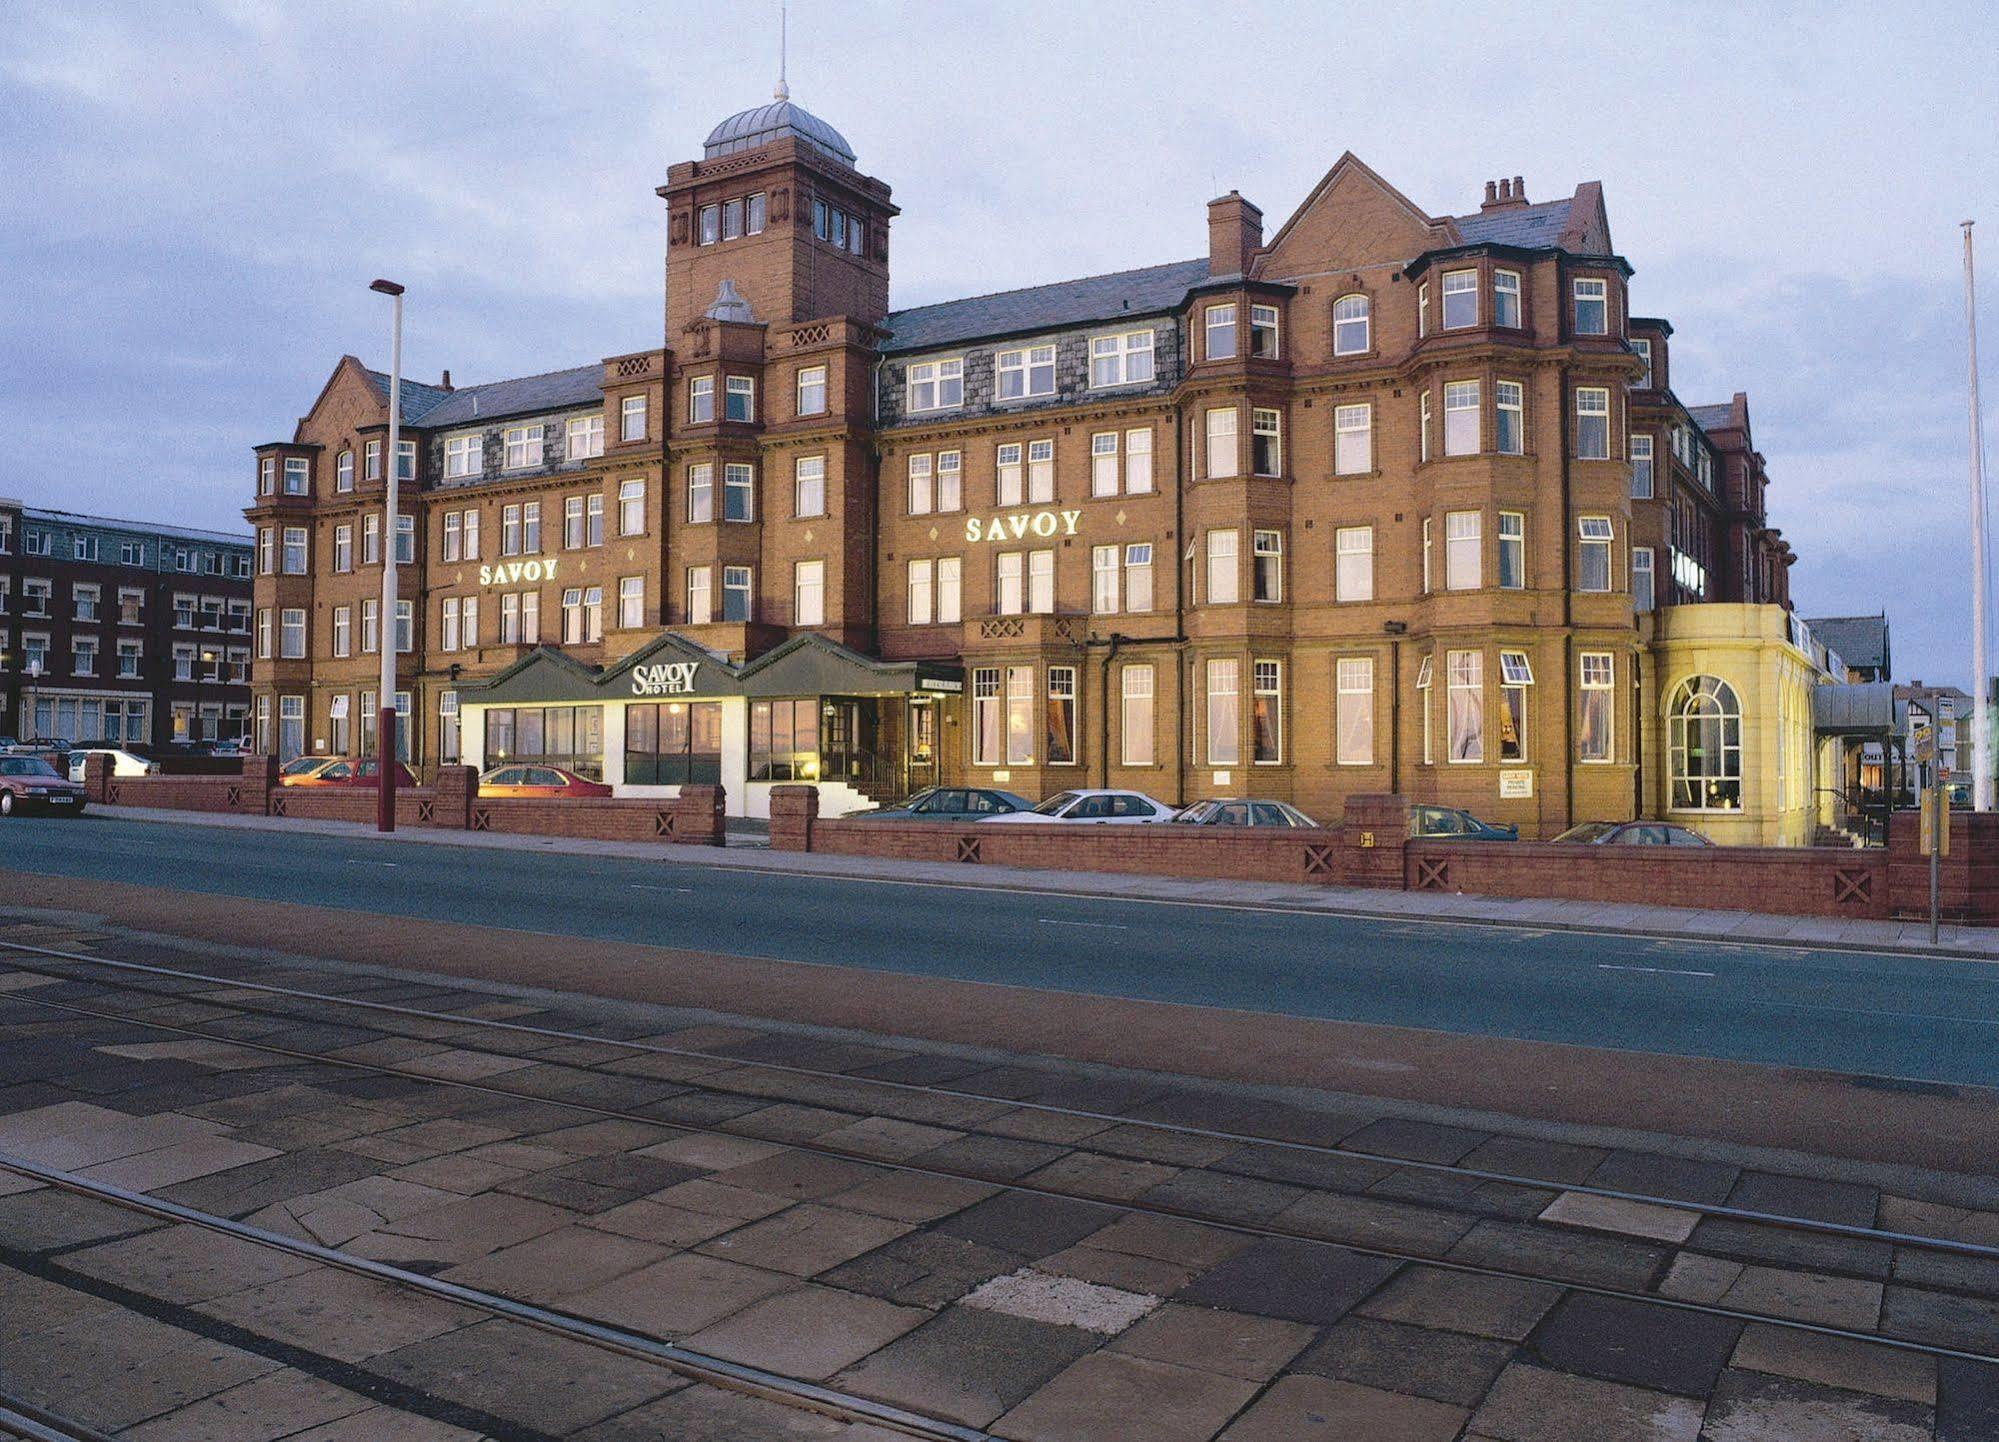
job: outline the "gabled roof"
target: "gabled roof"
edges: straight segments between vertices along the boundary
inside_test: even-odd
[[[1885,671],[1888,665],[1889,649],[1889,625],[1886,616],[1882,615],[1807,619],[1805,623],[1815,637],[1838,654],[1851,667]]]
[[[1736,419],[1732,402],[1689,406],[1687,410],[1690,417],[1705,432],[1711,433],[1735,424]]]
[[[401,421],[407,425],[420,425],[429,411],[453,393],[442,388],[415,381],[405,375],[401,384]],[[370,369],[365,373],[385,405],[388,401],[390,389],[390,375]]]
[[[1162,312],[1177,308],[1189,288],[1208,280],[1208,260],[1202,258],[938,303],[891,313],[884,323],[891,335],[882,349],[890,353],[932,348],[985,337],[996,337]]]
[[[602,364],[595,364],[449,390],[403,379],[403,420],[408,425],[435,428],[468,424],[479,420],[602,403]],[[368,374],[386,400],[389,377],[372,370]]]
[[[1558,200],[1455,217],[1455,223],[1465,244],[1500,244],[1525,248],[1551,248],[1557,246],[1569,224],[1572,198],[1566,197]]]

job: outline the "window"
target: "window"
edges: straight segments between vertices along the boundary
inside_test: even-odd
[[[1432,518],[1424,517],[1421,524],[1421,585],[1423,594],[1429,594],[1433,588],[1433,574],[1432,565],[1433,541]]]
[[[626,708],[625,779],[629,785],[658,785],[711,784],[721,781],[722,705],[711,702],[674,702],[633,705]],[[816,755],[816,735],[810,738]]]
[[[907,563],[906,612],[908,622],[913,625],[929,625],[934,620],[934,582],[935,562],[930,560],[913,560]]]
[[[1519,455],[1524,452],[1524,386],[1519,382],[1502,380],[1496,383],[1495,448],[1500,454]]]
[[[1120,548],[1114,544],[1094,546],[1092,550],[1092,596],[1091,609],[1094,614],[1115,614],[1119,609],[1120,585]]]
[[[1342,657],[1336,661],[1335,764],[1362,766],[1374,764],[1375,707],[1374,702],[1374,663],[1372,657]]]
[[[479,645],[478,632],[479,600],[477,596],[468,596],[463,599],[462,612],[461,645],[463,649],[474,649]]]
[[[572,495],[564,500],[563,544],[566,549],[581,548],[585,543],[586,528],[585,523],[585,497]]]
[[[907,370],[907,407],[912,413],[959,407],[963,401],[963,359],[913,363]]]
[[[120,564],[128,566],[143,566],[143,544],[135,541],[125,541],[120,543]],[[6,528],[0,526],[0,554],[4,554],[7,549],[8,532]]]
[[[824,414],[827,410],[827,367],[823,365],[800,367],[796,374],[796,414],[800,416]]]
[[[504,467],[510,470],[537,466],[542,463],[544,426],[537,425],[511,427],[504,430]]]
[[[1148,494],[1154,489],[1153,464],[1153,433],[1150,428],[1130,429],[1125,434],[1125,481],[1127,494]]]
[[[371,438],[365,442],[364,451],[365,458],[364,469],[365,479],[370,482],[379,481],[382,476],[382,441],[378,438]]]
[[[1361,602],[1374,600],[1374,534],[1372,526],[1340,528],[1336,532],[1336,554],[1335,599],[1340,602]]]
[[[711,463],[701,463],[688,467],[688,491],[687,514],[689,523],[703,523],[713,521],[713,468]]]
[[[439,695],[439,759],[444,764],[458,764],[460,757],[460,721],[457,692],[444,692]]]
[[[688,388],[688,423],[693,424],[711,423],[714,419],[714,376],[696,376],[689,379]]]
[[[282,563],[283,573],[289,575],[306,575],[307,563],[307,529],[300,527],[288,527],[283,530]]]
[[[380,601],[373,599],[364,599],[362,603],[361,649],[364,654],[374,654],[380,651]]]
[[[273,456],[260,459],[258,491],[258,495],[270,495],[275,493],[276,460]]]
[[[1282,600],[1282,532],[1275,530],[1256,530],[1253,534],[1252,600],[1261,603],[1274,603]]]
[[[338,453],[336,460],[336,492],[347,493],[353,491],[354,481],[354,457],[351,449],[344,449]]]
[[[995,559],[995,609],[999,615],[1018,615],[1024,610],[1024,579],[1023,556],[1018,552],[1000,553]]]
[[[118,593],[119,621],[121,625],[141,625],[144,591],[121,588]],[[232,630],[247,632],[249,628],[248,614],[249,606],[248,601],[231,601]],[[0,577],[0,614],[6,611],[5,579]]]
[[[343,523],[333,527],[332,568],[335,573],[347,573],[353,570],[353,532],[351,523]],[[447,526],[445,544],[445,560],[449,561],[458,559],[456,552],[458,533],[456,527],[450,523],[456,520],[456,516],[447,516]]]
[[[1447,656],[1448,674],[1448,759],[1452,762],[1481,762],[1484,758],[1483,730],[1484,726],[1482,668],[1482,654],[1477,651],[1450,651]]]
[[[1656,596],[1654,566],[1654,550],[1650,547],[1634,547],[1631,554],[1632,586],[1634,611],[1640,613],[1652,611],[1656,606]]]
[[[1741,708],[1735,692],[1727,683],[1713,676],[1696,676],[1681,682],[1668,709],[1672,808],[1677,809],[1734,811],[1741,809]]]
[[[381,564],[381,515],[371,513],[363,517],[363,533],[362,564],[367,565]]]
[[[259,659],[271,659],[273,652],[273,614],[270,608],[259,608],[256,614],[257,640],[257,652]]]
[[[1233,359],[1237,352],[1236,329],[1236,306],[1231,303],[1208,306],[1204,313],[1204,356],[1209,360]]]
[[[1584,335],[1600,335],[1608,333],[1607,281],[1601,279],[1576,278],[1573,282],[1573,304],[1574,332]]]
[[[1151,610],[1151,541],[1125,546],[1125,610],[1138,614]]]
[[[1371,405],[1367,404],[1338,405],[1335,409],[1335,440],[1334,469],[1336,475],[1361,475],[1372,471]]]
[[[24,578],[22,589],[26,615],[33,617],[45,617],[51,615],[51,600],[53,584],[50,580],[41,578]],[[192,611],[188,611],[185,621],[181,620],[180,609],[184,601],[191,608],[192,598],[175,597],[176,625],[192,626],[193,622]]]
[[[1054,444],[1052,440],[1041,440],[1028,443],[1027,499],[1030,504],[1051,504],[1054,499]]]
[[[90,677],[96,675],[98,648],[98,640],[93,637],[74,637],[72,643],[72,674],[79,677]]]
[[[687,571],[687,589],[686,611],[688,623],[694,625],[707,625],[712,619],[712,569],[706,565],[690,567]]]
[[[278,757],[281,762],[294,759],[305,750],[305,698],[301,696],[284,696],[279,698],[279,726]],[[264,701],[260,698],[260,717]],[[260,719],[260,729],[265,724]]]
[[[1032,763],[1034,667],[1030,666],[1008,666],[1006,670],[1005,756],[1009,765]]]
[[[1279,476],[1283,474],[1283,454],[1281,430],[1281,412],[1275,409],[1252,408],[1252,467],[1255,474],[1263,476]]]
[[[600,414],[570,418],[566,424],[566,439],[565,452],[567,460],[578,461],[603,456],[604,447],[604,417]]]
[[[272,528],[264,527],[258,529],[257,536],[258,566],[259,573],[265,575],[276,574],[275,547],[276,533]],[[31,538],[35,533],[30,533]]]
[[[1522,589],[1525,584],[1525,518],[1523,513],[1503,511],[1499,513],[1497,554],[1498,566],[1498,585],[1505,589]]]
[[[700,208],[698,212],[698,244],[705,246],[716,243],[720,238],[720,205],[710,204]]]
[[[305,648],[306,622],[303,608],[287,608],[282,611],[280,621],[280,656],[285,659],[303,659],[306,653]]]
[[[440,625],[440,649],[446,652],[460,650],[461,599],[456,597],[446,597],[442,603]]]
[[[962,619],[962,558],[948,557],[937,560],[937,618],[940,623],[955,624]]]
[[[96,585],[72,584],[74,618],[79,621],[96,621],[100,619],[101,588]]]
[[[732,375],[726,378],[724,418],[729,421],[746,423],[755,421],[755,382],[752,377]]]
[[[117,644],[118,663],[117,674],[120,679],[134,679],[140,675],[143,650],[141,642],[121,639]]]
[[[824,456],[799,457],[795,462],[794,515],[798,517],[812,517],[825,515],[825,469],[826,461]]]
[[[996,397],[1002,401],[1051,395],[1055,392],[1056,348],[1052,344],[1028,348],[999,351],[996,358]]]
[[[630,630],[639,629],[645,624],[644,589],[644,578],[640,576],[622,577],[619,582],[618,625],[621,629]]]
[[[1209,409],[1206,413],[1207,460],[1207,473],[1210,478],[1225,478],[1237,475],[1239,469],[1238,434],[1238,412],[1234,407]]]
[[[1077,669],[1072,666],[1049,666],[1047,672],[1046,740],[1046,765],[1073,765],[1077,759]]]
[[[620,482],[618,494],[619,532],[622,537],[642,534],[645,528],[645,483],[641,478]],[[602,520],[601,515],[602,498],[594,495],[591,499],[590,533],[592,545],[601,543]]]
[[[397,480],[402,481],[414,481],[416,474],[416,442],[412,440],[399,440],[397,444]]]
[[[1117,335],[1093,337],[1091,343],[1091,387],[1099,388],[1151,382],[1155,377],[1155,333],[1151,329]]]
[[[825,621],[825,591],[824,562],[820,560],[794,562],[793,625],[801,627],[821,626]]]
[[[977,765],[998,765],[1003,754],[1000,679],[999,667],[974,668],[972,677],[973,717],[972,760]]]
[[[746,463],[726,463],[724,467],[724,499],[723,520],[733,522],[747,522],[752,519],[753,507],[754,477],[753,467]]]
[[[1120,479],[1118,432],[1093,433],[1091,441],[1091,493],[1093,497],[1115,496],[1118,492]]]
[[[283,493],[290,496],[302,496],[309,493],[309,460],[301,457],[291,457],[284,460],[283,471]]]
[[[1281,663],[1274,660],[1259,660],[1253,663],[1252,723],[1253,764],[1275,764],[1281,760],[1282,697],[1281,692]]]
[[[24,633],[22,638],[24,667],[25,673],[32,677],[46,674],[48,667],[47,657],[49,638],[46,634]],[[176,648],[177,652],[184,648]]]
[[[399,514],[397,518],[396,551],[397,564],[412,564],[415,559],[415,516],[408,514]]]
[[[1478,287],[1477,272],[1472,269],[1445,273],[1442,278],[1442,326],[1444,330],[1472,327],[1478,325]]]
[[[1610,762],[1613,758],[1614,657],[1612,653],[1584,652],[1579,655],[1579,684],[1578,759],[1584,762]]]
[[[1371,347],[1371,304],[1367,295],[1353,294],[1342,297],[1335,302],[1333,309],[1334,355],[1357,355],[1367,353]]]
[[[396,634],[395,639],[395,648],[398,653],[408,653],[414,650],[414,602],[400,599],[396,604],[395,615]]]
[[[723,602],[721,619],[725,622],[749,622],[752,618],[752,568],[744,566],[724,566],[723,571]]]
[[[445,445],[445,462],[444,473],[447,479],[475,476],[483,474],[483,434],[447,438]]]
[[[1631,486],[1632,499],[1651,499],[1655,495],[1653,438],[1649,435],[1632,434],[1629,444],[1632,473]]]
[[[1022,447],[1017,442],[997,446],[996,455],[996,502],[1001,506],[1018,506],[1023,502]]]
[[[1418,331],[1419,339],[1427,335],[1429,330],[1430,289],[1428,281],[1424,281],[1418,287]]]
[[[564,767],[588,779],[601,779],[603,771],[603,707],[595,705],[491,708],[486,715],[486,758],[489,763],[512,762]]]
[[[1518,329],[1522,326],[1522,286],[1520,273],[1508,270],[1496,270],[1493,279],[1493,324],[1497,327]]]
[[[722,208],[722,239],[739,239],[743,232],[743,203],[740,197],[724,202]]]
[[[1653,357],[1651,340],[1643,338],[1633,338],[1628,343],[1643,362],[1643,369],[1640,376],[1634,383],[1634,389],[1649,390],[1653,388]]]
[[[1430,392],[1426,389],[1420,394],[1420,422],[1419,461],[1428,462],[1431,457],[1431,435],[1432,405]]]
[[[1280,322],[1279,308],[1271,305],[1251,305],[1250,310],[1250,355],[1255,358],[1274,359],[1279,356]]]
[[[1028,553],[1028,611],[1043,615],[1054,611],[1054,551],[1043,549]]]
[[[78,535],[73,538],[73,557],[76,561],[95,563],[99,558],[99,539],[95,536]]]
[[[1450,590],[1478,589],[1482,584],[1482,515],[1477,510],[1447,513],[1445,533],[1445,586]]]
[[[1420,753],[1422,765],[1434,765],[1433,743],[1432,685],[1433,681],[1433,656],[1425,653],[1420,661],[1415,683],[1420,703],[1420,714],[1419,723],[1421,731]]]
[[[620,403],[620,440],[626,442],[642,441],[646,438],[648,427],[648,401],[644,394],[622,396]],[[734,380],[731,384],[733,390]]]
[[[1610,454],[1609,441],[1609,391],[1605,388],[1578,387],[1575,392],[1576,430],[1575,448],[1577,459],[1608,459]]]
[[[1206,664],[1207,724],[1207,762],[1212,766],[1232,766],[1239,762],[1238,660],[1232,658],[1211,658]]]
[[[929,514],[935,507],[933,465],[933,457],[926,452],[907,456],[907,506],[909,515]]]
[[[1128,664],[1121,668],[1121,760],[1125,766],[1152,766],[1155,760],[1154,719],[1155,671],[1151,664]]]
[[[1235,604],[1239,599],[1239,583],[1237,559],[1237,532],[1232,529],[1209,530],[1207,537],[1206,600],[1209,604]]]
[[[1525,651],[1503,650],[1499,654],[1501,683],[1500,760],[1517,762],[1526,759],[1527,689],[1534,683],[1530,661]]]
[[[1593,592],[1606,592],[1612,589],[1612,549],[1614,533],[1611,518],[1603,516],[1584,516],[1578,518],[1578,563],[1577,590]]]
[[[561,638],[563,643],[570,645],[583,643],[588,637],[583,588],[574,587],[563,590],[561,598]]]
[[[1480,388],[1477,380],[1446,383],[1444,390],[1444,453],[1448,456],[1476,455],[1480,448]]]

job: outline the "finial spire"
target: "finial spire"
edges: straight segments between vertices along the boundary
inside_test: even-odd
[[[788,42],[788,5],[781,0],[780,9],[780,76],[773,97],[781,102],[789,99],[789,91],[787,78]]]

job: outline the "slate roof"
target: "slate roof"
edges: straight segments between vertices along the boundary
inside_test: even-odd
[[[1838,654],[1850,666],[1863,669],[1886,670],[1890,645],[1888,621],[1885,615],[1807,619],[1805,623],[1815,637]]]
[[[403,420],[407,425],[434,428],[462,425],[476,421],[602,403],[602,364],[594,364],[540,374],[448,390],[405,379],[403,383]],[[386,400],[389,381],[384,373],[369,371],[370,378]]]
[[[1519,207],[1504,208],[1457,217],[1455,223],[1466,244],[1500,244],[1526,248],[1551,248],[1556,246],[1569,221],[1572,198],[1562,199]]]
[[[1687,413],[1704,432],[1711,432],[1732,425],[1734,418],[1733,403],[1722,403],[1690,406]]]
[[[21,512],[24,519],[44,524],[101,528],[123,532],[226,545],[247,550],[253,545],[253,537],[247,533],[227,533],[47,509],[24,507]]]
[[[1206,257],[928,305],[890,313],[885,324],[891,335],[883,350],[903,353],[981,338],[1003,336],[1162,312],[1176,308],[1189,288],[1210,280]]]

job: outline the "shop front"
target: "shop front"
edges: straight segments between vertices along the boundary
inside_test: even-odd
[[[840,815],[898,797],[938,779],[941,711],[962,691],[961,673],[952,665],[923,662],[880,662],[815,634],[800,635],[741,666],[674,633],[664,633],[638,651],[605,669],[591,668],[552,648],[540,649],[484,684],[457,686],[460,749],[465,763],[483,770],[508,762],[542,762],[609,784],[621,796],[667,798],[689,783],[723,785],[730,816],[767,817],[772,786],[803,783],[819,787],[821,815]]]

